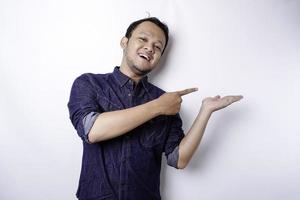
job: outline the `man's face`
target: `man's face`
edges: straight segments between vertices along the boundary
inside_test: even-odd
[[[136,27],[132,33],[130,39],[124,37],[121,41],[121,45],[124,51],[124,55],[126,64],[134,73],[141,76],[145,75],[154,69],[158,63],[165,45],[166,41],[164,33],[158,26],[151,22],[147,21],[143,22]]]

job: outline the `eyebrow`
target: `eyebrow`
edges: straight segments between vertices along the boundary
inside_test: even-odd
[[[148,33],[144,32],[140,32],[138,33],[143,34],[150,37],[151,35]],[[163,42],[160,40],[157,41],[163,46]]]

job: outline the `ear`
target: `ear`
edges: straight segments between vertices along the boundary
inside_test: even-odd
[[[120,45],[122,49],[125,49],[127,46],[128,42],[128,38],[127,37],[123,37],[120,42]]]

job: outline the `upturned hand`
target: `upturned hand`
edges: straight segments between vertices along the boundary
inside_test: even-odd
[[[240,95],[237,95],[225,96],[221,98],[220,95],[218,95],[214,97],[206,97],[202,102],[202,108],[209,111],[209,112],[213,112],[224,108],[235,102],[236,102],[242,99],[244,97]]]

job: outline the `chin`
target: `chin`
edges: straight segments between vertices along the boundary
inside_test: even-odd
[[[134,72],[135,73],[141,76],[145,76],[146,75],[152,71],[152,69],[147,68],[145,69],[136,65],[133,65],[132,68]]]

